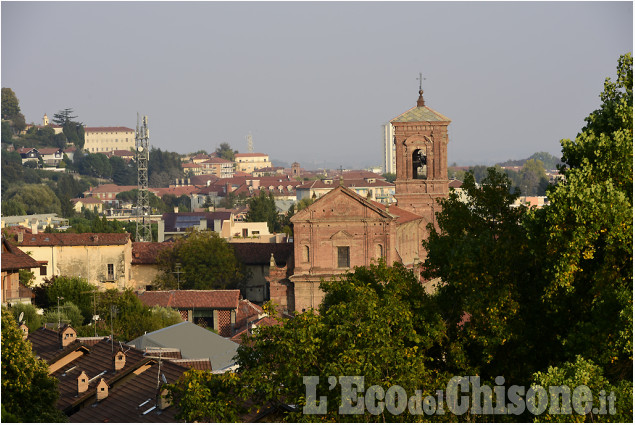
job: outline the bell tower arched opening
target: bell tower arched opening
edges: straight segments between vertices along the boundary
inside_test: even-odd
[[[412,179],[427,179],[427,158],[425,146],[414,151],[412,157]]]

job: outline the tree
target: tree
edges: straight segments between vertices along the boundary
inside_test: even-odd
[[[396,174],[394,173],[385,173],[381,175],[385,178],[385,179],[387,182],[392,183],[396,180]]]
[[[148,171],[149,175],[149,187],[166,187],[177,178],[182,178],[183,174],[180,155],[175,152],[162,151],[161,149],[151,148],[149,155]]]
[[[246,221],[251,222],[267,222],[268,226],[270,232],[279,232],[282,228],[275,203],[275,200],[272,193],[261,190],[259,196],[250,198],[248,202],[249,210],[246,217]]]
[[[3,87],[1,91],[2,115],[2,119],[6,120],[10,120],[16,116],[21,113],[19,102],[16,95],[11,88],[7,88]]]
[[[180,289],[234,289],[239,287],[245,279],[245,272],[236,258],[232,247],[215,233],[210,231],[202,231],[190,230],[184,238],[177,241],[172,247],[160,252],[158,259],[158,267],[163,273],[157,276],[157,285],[168,288],[176,288],[178,283]],[[175,274],[177,262],[180,266],[180,278]]]
[[[555,325],[554,330],[561,339],[571,361],[576,353],[602,367],[610,379],[632,379],[632,331],[633,261],[632,257],[633,213],[633,170],[632,166],[633,136],[632,56],[628,54],[619,58],[616,82],[606,79],[601,97],[602,105],[585,119],[586,125],[574,140],[562,140],[562,171],[566,181],[547,191],[551,204],[545,211],[541,225],[545,228],[546,263],[544,267],[549,284],[543,297],[555,306],[566,306],[567,312]]]
[[[233,150],[229,144],[230,143],[221,143],[219,147],[216,149],[215,154],[217,157],[226,159],[230,161],[234,161],[235,157],[235,154],[239,152],[234,150]]]
[[[83,325],[86,320],[79,308],[73,303],[69,301],[62,301],[59,308],[56,306],[52,307],[44,313],[43,319],[45,323],[54,323],[69,324],[76,329]]]
[[[23,184],[25,185],[15,186],[8,190],[5,199],[15,202],[16,208],[21,208],[28,214],[56,213],[61,215],[61,209],[60,202],[56,195],[48,186],[39,184]]]
[[[321,288],[327,293],[318,315],[312,309],[291,319],[279,319],[282,325],[261,327],[239,347],[237,357],[239,368],[236,375],[187,374],[175,385],[169,387],[180,412],[180,418],[191,421],[235,420],[247,400],[254,410],[283,404],[296,406],[300,413],[292,413],[283,418],[293,421],[315,421],[326,422],[359,421],[364,422],[413,420],[407,411],[402,415],[394,415],[386,410],[380,415],[372,415],[365,409],[357,415],[341,415],[338,411],[339,404],[347,397],[342,395],[342,381],[334,387],[329,385],[328,376],[364,376],[364,390],[376,384],[386,389],[393,385],[400,385],[411,395],[416,389],[423,390],[423,395],[432,394],[449,376],[437,373],[435,365],[440,359],[438,348],[444,334],[444,325],[414,274],[400,265],[389,267],[382,263],[368,267],[361,267],[339,279],[322,283]],[[307,403],[304,377],[319,376],[318,394],[328,396],[328,410],[320,415],[301,415]],[[230,397],[233,403],[224,403]]]
[[[56,124],[62,127],[64,136],[68,142],[74,144],[80,152],[83,148],[85,143],[85,133],[83,124],[74,120],[78,117],[73,115],[73,109],[69,108],[65,108],[54,115],[52,121]]]
[[[30,343],[22,338],[23,334],[8,310],[2,308],[2,342],[1,346],[2,356],[2,399],[3,421],[10,419],[19,422],[64,422],[66,418],[56,407],[56,402],[59,395],[57,388],[57,380],[49,376],[48,366],[45,361],[36,359],[32,352],[32,347]]]
[[[42,320],[41,316],[37,312],[36,307],[31,304],[16,303],[11,306],[11,311],[15,320],[19,325],[19,319],[21,314],[23,314],[22,321],[29,328],[30,332],[32,332],[38,329],[42,326]]]
[[[58,297],[64,300],[62,303],[71,303],[79,308],[85,323],[89,322],[92,318],[94,309],[92,292],[97,290],[97,287],[89,283],[86,279],[75,277],[57,276],[35,289],[36,303],[43,308],[57,308]]]
[[[543,196],[548,185],[548,180],[546,176],[544,164],[540,160],[530,159],[525,162],[520,173],[520,182],[519,187],[523,195],[528,196]]]
[[[112,156],[109,160],[113,182],[118,185],[137,185],[137,170],[136,163],[132,161],[128,163],[121,158],[116,156]]]
[[[76,162],[75,167],[80,174],[101,178],[110,178],[112,175],[112,168],[109,160],[106,155],[98,153],[88,153],[74,162]]]

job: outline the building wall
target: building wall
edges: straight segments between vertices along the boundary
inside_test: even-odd
[[[256,169],[271,167],[273,166],[269,159],[269,155],[255,156],[249,156],[245,157],[238,155],[235,160],[236,166],[237,171],[252,173]]]
[[[132,246],[130,241],[125,245],[83,246],[30,246],[20,247],[23,251],[31,253],[32,258],[38,261],[47,261],[46,274],[42,276],[36,268],[34,285],[40,285],[46,278],[50,279],[54,276],[68,276],[85,278],[91,283],[103,289],[118,288],[122,289],[130,286],[130,265],[132,258],[131,252]],[[114,279],[109,279],[108,268],[109,263],[113,265]]]
[[[19,298],[19,271],[1,271],[2,293],[2,298],[1,302],[4,306],[8,300],[15,299]]]
[[[294,274],[290,278],[294,285],[295,307],[298,311],[312,307],[317,308],[323,297],[319,284],[321,278],[330,278],[351,270],[356,266],[367,266],[382,257],[389,265],[398,260],[395,220],[388,213],[377,209],[347,189],[341,187],[300,212],[293,217],[294,231]],[[340,257],[345,260],[348,253],[348,264],[340,263]]]
[[[395,152],[394,133],[394,129],[393,124],[389,123],[382,126],[383,132],[383,155],[384,161],[383,165],[384,173],[389,173],[396,174],[396,161]]]
[[[135,137],[134,130],[128,128],[126,131],[116,130],[116,128],[111,129],[105,128],[104,130],[94,131],[86,129],[85,136],[85,142],[84,149],[92,153],[98,153],[109,152],[115,150],[134,150],[135,146]]]
[[[130,273],[129,286],[134,290],[145,290],[148,285],[152,285],[156,277],[160,272],[156,264],[131,264],[130,269]]]

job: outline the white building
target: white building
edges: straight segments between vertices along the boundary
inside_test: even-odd
[[[394,141],[394,129],[393,124],[389,123],[382,126],[383,132],[383,165],[384,173],[389,173],[396,174],[396,149]]]
[[[130,151],[135,149],[135,130],[125,127],[85,127],[85,140],[84,149],[91,153],[102,153],[120,150],[126,150]]]

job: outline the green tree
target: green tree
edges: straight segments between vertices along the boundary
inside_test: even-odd
[[[547,192],[551,205],[545,209],[541,224],[545,230],[546,262],[544,266],[549,284],[543,297],[557,308],[567,308],[553,325],[571,359],[578,354],[602,367],[610,379],[632,379],[632,333],[633,259],[632,255],[633,215],[633,124],[632,55],[621,56],[618,64],[616,81],[606,80],[601,97],[602,105],[585,119],[586,125],[574,140],[561,140],[564,166],[560,169],[567,180]]]
[[[22,321],[28,327],[30,332],[32,332],[38,329],[42,326],[42,317],[38,314],[35,306],[31,304],[16,303],[11,306],[11,310],[14,319],[18,322],[21,314],[23,314]]]
[[[2,342],[1,346],[2,356],[2,404],[3,422],[8,419],[18,422],[62,422],[67,419],[56,407],[56,402],[58,398],[57,380],[48,374],[48,366],[45,361],[36,359],[32,352],[31,343],[23,339],[22,331],[18,329],[15,321],[8,310],[2,308]]]
[[[250,198],[248,202],[249,210],[246,217],[246,221],[251,222],[267,222],[268,226],[270,232],[279,232],[282,228],[278,212],[275,204],[275,200],[272,193],[261,190],[259,196]]]
[[[229,143],[221,143],[219,147],[216,149],[215,154],[217,157],[226,159],[230,161],[234,161],[235,158],[235,154],[239,152],[236,149],[236,151],[232,149]]]
[[[61,214],[61,207],[60,202],[56,195],[48,186],[39,184],[23,184],[25,185],[15,186],[8,190],[5,199],[16,203],[16,207],[19,206],[28,214],[54,213]]]
[[[137,185],[137,170],[136,163],[133,161],[127,162],[121,158],[116,156],[112,156],[109,160],[112,171],[112,178],[114,183],[118,185]]]
[[[381,175],[385,178],[385,179],[387,182],[392,183],[396,180],[396,174],[394,173],[385,173]]]
[[[157,276],[156,282],[158,286],[168,288],[176,288],[178,283],[180,289],[236,289],[244,282],[245,274],[243,267],[238,261],[230,244],[213,232],[209,231],[200,231],[190,230],[183,239],[179,239],[172,247],[160,252],[158,259],[158,267],[162,273]],[[177,262],[179,264],[181,273],[179,277],[175,274]],[[180,284],[176,281],[180,279]]]
[[[149,187],[166,187],[176,179],[184,176],[181,165],[181,158],[179,154],[175,152],[162,151],[161,149],[151,148],[149,155],[148,171],[149,175]]]
[[[528,159],[522,167],[520,174],[520,182],[519,187],[523,195],[528,196],[544,196],[548,184],[548,180],[546,176],[544,164],[540,160]]]
[[[86,320],[78,306],[69,301],[62,301],[59,308],[56,306],[51,308],[44,313],[43,320],[46,323],[54,323],[69,324],[76,329],[83,325]]]
[[[11,88],[7,88],[3,87],[1,91],[2,115],[2,119],[9,120],[21,113],[19,102],[16,95]]]
[[[319,376],[318,394],[328,395],[328,409],[325,414],[317,415],[288,414],[283,418],[292,421],[314,421],[327,422],[356,421],[365,422],[414,420],[409,414],[394,416],[387,411],[380,415],[372,415],[366,409],[359,415],[340,415],[338,409],[343,397],[340,385],[329,388],[328,376],[364,376],[364,389],[376,384],[388,389],[391,385],[401,385],[409,395],[422,388],[424,397],[446,382],[447,376],[437,373],[435,365],[440,356],[438,348],[444,337],[445,326],[425,292],[412,272],[397,264],[391,268],[381,263],[372,266],[358,268],[339,279],[322,283],[321,288],[327,293],[318,314],[312,310],[297,315],[291,319],[281,319],[281,326],[261,327],[239,347],[237,359],[240,366],[235,376],[190,374],[170,388],[180,410],[180,417],[188,421],[233,420],[248,399],[254,410],[281,404],[296,405],[301,413],[306,404],[304,376]],[[231,396],[233,403],[221,403]],[[215,399],[217,392],[221,393],[220,400]]]
[[[83,124],[74,120],[78,117],[73,115],[73,109],[69,108],[65,108],[54,115],[52,121],[56,124],[62,126],[64,135],[67,141],[75,145],[80,152],[83,148],[85,143],[85,133]]]
[[[36,303],[43,308],[57,308],[58,297],[63,300],[60,304],[71,303],[78,307],[83,317],[85,323],[89,322],[92,318],[94,309],[92,292],[97,290],[97,287],[91,284],[85,279],[77,277],[57,276],[35,289],[36,294]]]
[[[110,178],[112,175],[112,168],[108,157],[99,153],[92,154],[90,153],[83,156],[79,156],[75,161],[75,167],[80,174],[101,178]]]

